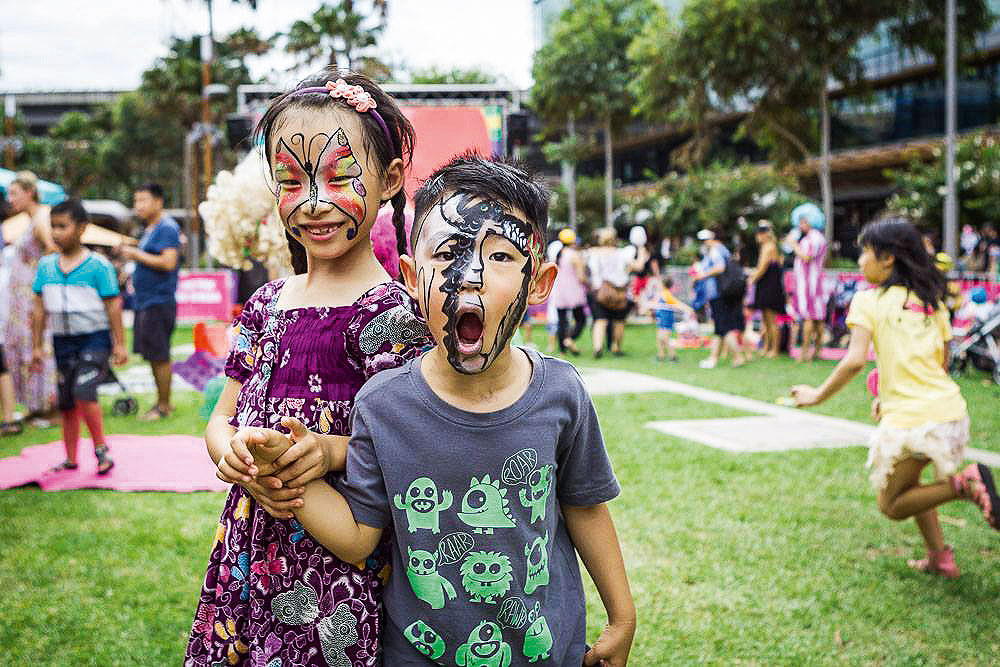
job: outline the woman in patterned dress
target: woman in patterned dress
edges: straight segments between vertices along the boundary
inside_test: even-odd
[[[30,219],[29,225],[15,242],[9,270],[9,283],[7,328],[4,345],[5,360],[12,376],[16,400],[24,405],[28,415],[42,416],[49,413],[56,388],[54,354],[46,354],[40,371],[31,371],[32,346],[31,320],[34,297],[32,287],[39,259],[45,254],[57,252],[49,228],[49,207],[40,205],[36,177],[32,172],[21,171],[8,187],[9,202],[14,213],[25,213]],[[46,348],[51,348],[50,337],[46,335]]]

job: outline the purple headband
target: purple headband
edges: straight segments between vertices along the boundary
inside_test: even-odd
[[[328,80],[324,86],[309,87],[293,91],[292,96],[314,93],[328,94],[331,98],[342,98],[359,113],[369,112],[381,127],[391,147],[395,150],[395,143],[386,123],[376,110],[377,104],[370,94],[361,87],[348,84],[341,78],[334,82]]]

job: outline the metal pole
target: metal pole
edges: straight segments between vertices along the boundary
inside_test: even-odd
[[[15,96],[7,94],[4,99],[4,134],[6,138],[3,143],[4,147],[4,158],[5,168],[13,170],[15,167],[15,147],[14,143],[16,104]]]
[[[957,67],[956,48],[956,13],[955,0],[946,0],[946,147],[945,155],[946,191],[944,206],[944,250],[954,258],[957,258],[958,246],[958,206],[955,179],[955,145],[957,106],[956,101],[956,71]]]

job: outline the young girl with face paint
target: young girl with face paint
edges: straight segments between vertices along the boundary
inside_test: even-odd
[[[315,537],[344,560],[364,559],[387,532],[392,534],[392,571],[385,593],[384,664],[507,667],[513,665],[625,665],[634,632],[635,612],[615,531],[606,503],[620,491],[604,447],[595,410],[574,367],[567,363],[509,343],[528,305],[546,301],[557,270],[542,254],[549,194],[518,168],[506,163],[464,154],[438,170],[417,193],[411,252],[400,259],[407,290],[425,312],[436,345],[421,357],[375,377],[357,394],[345,478],[336,490],[319,479],[306,486],[305,505],[294,512]],[[590,572],[608,612],[609,625],[590,650],[586,644],[585,603],[577,560],[578,554]]]
[[[366,78],[327,70],[274,101],[256,128],[266,155],[281,220],[285,226],[296,275],[263,285],[246,304],[226,366],[227,384],[206,429],[206,442],[221,479],[233,484],[220,519],[186,653],[186,664],[378,665],[382,576],[387,557],[382,546],[363,557],[346,563],[328,551],[294,520],[292,510],[302,506],[303,485],[314,479],[334,480],[331,471],[343,469],[351,410],[356,392],[376,372],[402,364],[429,344],[426,327],[403,288],[388,275],[373,254],[370,232],[380,206],[392,202],[398,239],[402,238],[404,161],[412,152],[413,130],[392,99]]]
[[[959,575],[952,548],[944,544],[936,507],[960,498],[977,504],[991,528],[1000,529],[1000,507],[992,473],[986,465],[974,463],[959,471],[970,435],[966,402],[947,372],[947,343],[951,336],[950,318],[944,303],[948,288],[944,275],[937,269],[915,226],[903,218],[887,217],[866,225],[857,241],[863,251],[858,261],[865,280],[873,287],[854,295],[846,321],[852,332],[848,352],[824,383],[817,388],[801,385],[791,388],[797,406],[818,405],[837,392],[866,365],[869,346],[874,343],[879,376],[870,386],[876,396],[871,413],[880,424],[869,440],[869,478],[878,495],[877,506],[886,517],[898,521],[913,517],[927,546],[927,558],[908,561],[911,568],[951,579]],[[921,484],[922,470],[932,462],[936,475],[933,483]]]

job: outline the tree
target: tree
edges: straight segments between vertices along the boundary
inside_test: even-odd
[[[610,226],[612,222],[613,200],[612,193],[613,175],[612,146],[614,129],[631,116],[633,101],[627,86],[632,70],[626,54],[630,44],[641,31],[647,17],[657,9],[653,0],[576,0],[560,16],[554,27],[551,40],[536,53],[533,68],[534,86],[532,90],[532,100],[539,115],[553,126],[585,119],[595,121],[600,125],[603,136],[605,159],[605,223]]]
[[[388,71],[388,67],[374,56],[366,51],[375,45],[385,25],[387,2],[372,2],[372,13],[378,13],[379,21],[374,25],[368,25],[367,16],[356,11],[353,0],[343,0],[333,5],[324,3],[307,19],[295,21],[284,35],[286,51],[298,59],[297,66],[312,65],[318,60],[329,66],[342,67],[382,78]]]
[[[648,116],[687,123],[695,128],[695,140],[710,138],[711,113],[748,112],[740,127],[769,149],[779,161],[793,156],[806,160],[819,145],[819,182],[828,223],[827,235],[833,235],[832,192],[829,164],[830,152],[829,90],[833,84],[856,89],[864,87],[863,66],[856,51],[860,39],[884,25],[909,48],[932,45],[938,32],[932,17],[941,15],[937,0],[830,0],[821,2],[801,0],[748,0],[744,2],[719,2],[715,0],[689,0],[681,14],[682,29],[665,18],[651,23],[634,46],[631,54],[640,72],[632,88],[639,101],[638,108]],[[961,0],[964,7],[962,28],[972,35],[990,24],[983,0]]]
[[[1000,139],[993,133],[977,132],[960,138],[956,150],[956,189],[960,195],[959,225],[970,224],[976,227],[995,221],[1000,205]],[[896,192],[887,203],[888,209],[906,216],[928,231],[939,230],[942,218],[945,181],[944,161],[940,149],[934,149],[934,159],[929,162],[915,160],[905,169],[889,170],[886,175],[894,181]]]
[[[493,84],[497,82],[497,78],[495,74],[475,68],[459,68],[443,69],[432,65],[432,67],[411,70],[410,81],[415,84]]]

